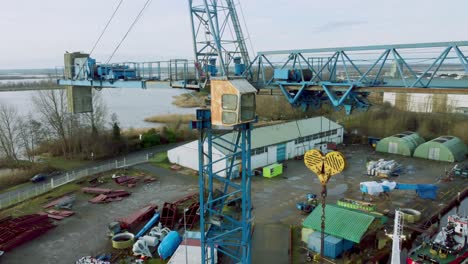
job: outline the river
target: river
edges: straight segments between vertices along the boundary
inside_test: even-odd
[[[145,122],[144,118],[155,115],[172,114],[184,114],[195,113],[195,108],[181,108],[172,104],[172,97],[184,93],[188,92],[187,90],[170,88],[129,89],[113,88],[101,90],[103,100],[107,106],[109,117],[112,113],[116,113],[121,127],[126,128],[144,128],[157,126],[157,124]],[[26,115],[31,112],[34,113],[34,107],[32,102],[32,98],[36,91],[19,91],[17,92],[0,92],[0,103],[4,102],[16,106],[21,115]]]

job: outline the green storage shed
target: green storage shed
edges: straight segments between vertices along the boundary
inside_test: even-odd
[[[398,134],[384,138],[378,142],[376,147],[376,151],[381,152],[388,153],[397,154],[405,156],[412,156],[416,148],[421,144],[426,141],[416,133],[408,131]]]
[[[467,147],[464,142],[457,137],[451,136],[441,136],[437,138],[420,145],[415,151],[413,156],[426,159],[436,160],[440,161],[453,162],[463,161],[467,153]]]

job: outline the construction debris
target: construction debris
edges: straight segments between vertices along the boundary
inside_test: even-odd
[[[129,196],[131,194],[130,193],[124,190],[117,190],[105,189],[101,189],[106,192],[106,194],[102,193],[89,200],[90,203],[94,203],[95,204],[100,203],[104,203],[116,201],[120,201],[125,197]],[[108,193],[107,190],[111,190]],[[97,190],[92,190],[95,191]]]
[[[139,224],[143,221],[150,219],[154,214],[155,210],[159,207],[156,205],[150,204],[125,217],[117,219],[118,223],[119,222],[122,229],[133,229]]]
[[[176,171],[181,169],[182,167],[178,165],[173,165],[170,167],[172,170],[176,170]]]
[[[47,208],[54,207],[60,209],[71,209],[72,206],[76,199],[77,198],[73,195],[66,195],[54,200],[43,206],[43,208]]]
[[[60,210],[62,211],[54,210],[48,210],[45,212],[40,212],[37,214],[42,215],[47,215],[49,218],[60,221],[61,220],[65,218],[69,217],[75,214],[75,212],[67,210]]]
[[[143,181],[145,183],[150,183],[156,181],[156,179],[152,177],[148,176],[149,177],[145,177]]]
[[[139,181],[139,179],[135,177],[127,176],[121,176],[114,178],[114,180],[117,184],[121,185],[132,184],[136,184],[137,181]]]
[[[55,226],[48,217],[47,215],[31,214],[33,215],[27,215],[15,218],[10,217],[4,218],[0,220],[0,251],[9,251],[18,246],[24,243],[34,239],[45,233],[51,229],[55,227]]]
[[[402,168],[400,164],[393,160],[385,161],[384,159],[380,159],[377,161],[369,161],[366,166],[367,170],[367,175],[371,176],[375,176],[384,178],[388,178],[390,176],[398,176],[401,172]]]
[[[113,189],[104,188],[85,187],[83,187],[82,190],[84,193],[93,194],[107,194],[113,191],[111,190]]]
[[[110,264],[110,262],[97,259],[91,256],[81,257],[77,262],[76,260],[76,264]]]
[[[134,243],[134,236],[132,233],[124,232],[126,233],[121,233],[116,235],[113,237],[112,238],[112,244],[113,248],[118,249],[124,249],[132,247]]]
[[[162,209],[161,218],[160,220],[163,225],[164,226],[173,229],[177,219],[178,214],[177,205],[176,203],[171,203],[165,202]]]

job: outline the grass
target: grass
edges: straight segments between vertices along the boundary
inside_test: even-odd
[[[71,183],[64,185],[54,189],[49,192],[31,199],[27,200],[12,207],[1,211],[0,213],[0,217],[4,217],[10,215],[15,217],[28,214],[32,214],[36,213],[41,210],[43,205],[52,200],[72,192],[75,192],[81,188],[81,186],[75,183]]]
[[[193,120],[195,120],[195,115],[193,114],[169,114],[165,115],[161,115],[148,117],[144,119],[146,122],[165,123],[171,123],[179,121],[182,122],[187,123]]]
[[[168,169],[170,169],[171,165],[172,165],[169,161],[167,156],[167,152],[160,152],[162,153],[157,153],[151,160],[150,158],[150,163],[156,166],[161,167]]]
[[[45,162],[49,164],[49,166],[53,167],[60,170],[69,170],[84,166],[90,163],[92,163],[92,161],[78,160],[74,160],[66,159],[62,157],[46,157],[48,158],[44,158]]]
[[[32,176],[38,173],[45,172],[49,172],[55,170],[47,164],[37,163],[35,164],[31,164],[20,169],[19,168],[7,174],[0,175],[0,189],[2,189],[0,192],[4,192],[8,190],[12,190],[24,185],[28,182]]]
[[[194,92],[190,93],[185,93],[177,96],[173,96],[174,100],[172,103],[173,104],[179,107],[188,108],[199,107],[203,107],[205,104],[205,99],[207,98],[206,93],[197,92]]]
[[[0,191],[0,193],[5,193],[16,190],[17,189],[21,188],[27,185],[31,184],[28,180],[27,182],[21,183],[16,185],[9,188],[4,189]]]

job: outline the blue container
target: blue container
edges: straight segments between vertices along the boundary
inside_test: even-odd
[[[160,257],[164,260],[173,255],[173,254],[176,250],[182,241],[182,237],[175,231],[172,231],[163,239],[158,248],[158,253]]]
[[[339,238],[329,235],[325,235],[324,251],[324,255],[327,257],[335,259],[340,256],[343,252],[343,239]],[[309,249],[315,252],[320,253],[321,243],[321,237],[320,232],[315,232],[309,235],[308,244]]]
[[[355,244],[354,242],[349,240],[343,239],[343,252],[346,251],[350,250],[354,245]]]

